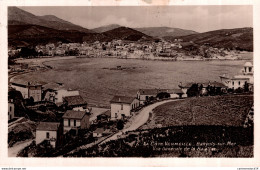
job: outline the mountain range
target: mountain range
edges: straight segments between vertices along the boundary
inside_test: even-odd
[[[92,33],[92,31],[77,25],[71,23],[67,21],[61,19],[55,16],[51,15],[40,16],[36,16],[30,13],[16,7],[9,7],[8,10],[8,25],[37,25],[55,29],[60,30],[73,30],[88,33]]]
[[[149,36],[158,38],[162,38],[168,36],[183,36],[192,34],[196,34],[199,33],[191,30],[187,30],[178,28],[164,27],[142,27],[140,28],[133,28],[133,29],[138,31]],[[111,24],[109,25],[108,25],[100,27],[93,29],[92,30],[92,31],[100,33],[106,32],[120,27],[123,27],[117,24]]]
[[[248,28],[226,29],[200,33],[190,30],[186,30],[177,28],[163,27],[130,28],[114,24],[96,28],[94,29],[88,29],[64,20],[52,15],[38,16],[32,14],[16,7],[8,7],[8,46],[34,46],[39,44],[54,43],[60,41],[65,43],[74,42],[78,42],[111,41],[114,39],[118,39],[132,41],[154,41],[159,39],[163,39],[169,41],[173,41],[177,38],[183,39],[186,43],[191,41],[199,45],[208,44],[214,47],[223,48],[232,48],[250,51],[253,51],[253,28]]]

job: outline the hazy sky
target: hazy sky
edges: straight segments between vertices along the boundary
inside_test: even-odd
[[[110,24],[118,24],[124,26],[135,28],[136,27],[152,27],[165,26],[186,29],[202,32],[220,29],[229,28],[253,27],[253,10],[252,6],[159,6],[125,7],[87,7],[18,7],[36,15],[54,15],[60,18],[90,29]]]

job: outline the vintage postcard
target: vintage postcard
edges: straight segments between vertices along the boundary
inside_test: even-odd
[[[176,166],[246,166],[255,167],[259,166],[258,128],[257,113],[257,55],[257,37],[256,11],[257,5],[252,1],[212,1],[207,3],[186,1],[149,1],[120,1],[102,2],[90,1],[77,3],[70,1],[61,3],[48,1],[30,1],[2,2],[1,25],[1,66],[3,78],[2,87],[5,94],[1,95],[1,147],[3,160],[0,164],[12,166],[17,165],[40,166],[45,162],[53,166],[75,165],[80,166]]]

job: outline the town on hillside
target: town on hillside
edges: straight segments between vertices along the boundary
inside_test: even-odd
[[[182,40],[177,38],[172,41],[160,40],[156,42],[151,42],[129,41],[120,39],[114,40],[108,42],[104,42],[96,41],[92,43],[85,42],[81,43],[65,43],[61,42],[53,43],[49,43],[45,45],[36,45],[35,47],[31,48],[25,46],[15,47],[10,47],[8,50],[8,54],[10,59],[19,57],[23,58],[42,57],[67,56],[76,56],[79,58],[83,58],[104,57],[111,58],[134,59],[161,60],[171,60],[175,61],[190,60],[206,60],[210,59],[229,60],[233,60],[240,59],[240,51],[234,49],[216,48],[211,46],[206,43],[198,47],[192,41],[188,42],[183,42],[183,38]]]

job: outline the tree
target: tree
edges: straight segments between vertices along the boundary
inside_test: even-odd
[[[187,91],[187,93],[188,97],[192,97],[200,95],[199,94],[199,89],[198,84],[192,84],[192,85]]]
[[[244,92],[249,92],[249,84],[246,82],[245,81],[244,88]]]
[[[34,50],[36,49],[32,48],[24,47],[25,48],[21,48],[21,50],[19,54],[21,57],[25,58],[30,57],[34,57],[38,55],[38,53]]]
[[[118,130],[122,130],[124,127],[124,122],[121,120],[120,119],[117,123],[117,128]]]
[[[169,98],[170,98],[170,94],[166,92],[162,92],[158,93],[156,97],[160,99]]]

